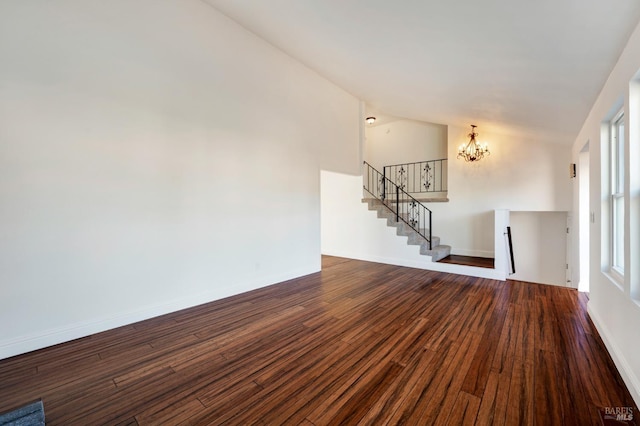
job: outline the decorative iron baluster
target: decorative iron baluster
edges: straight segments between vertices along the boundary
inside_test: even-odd
[[[382,176],[380,176],[378,180],[378,186],[377,188],[378,194],[381,200],[384,201],[385,199],[385,178]]]
[[[412,201],[409,203],[408,214],[408,222],[413,228],[417,228],[418,223],[419,225],[420,217],[420,213],[419,208],[416,201]]]
[[[406,171],[402,165],[401,167],[396,173],[396,183],[400,189],[404,190],[406,188],[407,180],[407,176]]]
[[[424,168],[422,168],[422,172],[421,176],[422,184],[426,191],[430,190],[434,179],[433,170],[430,165],[429,163],[426,163]]]
[[[447,192],[446,178],[445,178],[447,163],[447,159],[438,159],[434,160],[384,166],[384,170],[386,179],[392,182],[405,192],[412,193],[435,192]]]

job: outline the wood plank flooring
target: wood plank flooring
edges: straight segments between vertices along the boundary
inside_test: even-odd
[[[470,256],[456,255],[450,255],[438,261],[438,262],[471,266],[494,269],[495,258],[487,258]]]
[[[638,420],[638,411],[586,313],[586,296],[570,289],[511,281],[503,282],[324,256],[322,272],[28,354],[0,361],[0,412],[42,397],[48,425],[170,425],[174,424],[343,425],[357,424],[600,425],[599,407],[633,407]]]

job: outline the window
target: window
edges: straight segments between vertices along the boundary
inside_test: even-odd
[[[624,276],[624,215],[624,206],[625,202],[624,191],[624,178],[625,174],[624,169],[624,115],[622,111],[615,116],[611,123],[610,136],[611,134],[611,162],[610,166],[611,174],[611,193],[610,197],[611,215],[611,261],[610,266],[613,273]]]

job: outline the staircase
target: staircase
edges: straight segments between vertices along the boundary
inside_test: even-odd
[[[365,162],[364,165],[365,169],[363,174],[365,197],[362,201],[367,203],[369,210],[376,210],[378,218],[386,218],[388,226],[395,226],[397,235],[408,237],[407,244],[420,245],[420,254],[430,256],[432,261],[436,262],[450,255],[451,247],[440,244],[440,238],[432,235],[431,224],[431,211],[389,179]]]
[[[368,209],[372,211],[376,211],[378,218],[385,218],[388,226],[396,228],[396,234],[399,236],[408,236],[407,244],[420,246],[420,255],[431,256],[431,261],[436,262],[448,256],[451,250],[450,246],[440,244],[440,238],[436,236],[431,236],[431,250],[429,247],[429,242],[410,226],[404,221],[407,219],[406,214],[403,215],[405,220],[396,221],[396,214],[383,201],[373,198],[364,198],[362,201],[368,204]],[[422,233],[428,233],[428,229],[421,229]]]

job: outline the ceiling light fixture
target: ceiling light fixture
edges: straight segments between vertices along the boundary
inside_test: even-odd
[[[471,125],[472,131],[468,136],[471,138],[467,144],[462,144],[459,148],[457,157],[458,159],[463,158],[465,161],[470,162],[478,161],[485,157],[485,155],[490,155],[487,144],[482,145],[475,139],[478,135],[475,131],[476,125]]]
[[[376,121],[376,117],[370,116],[365,119],[365,120],[367,124],[372,124]]]

